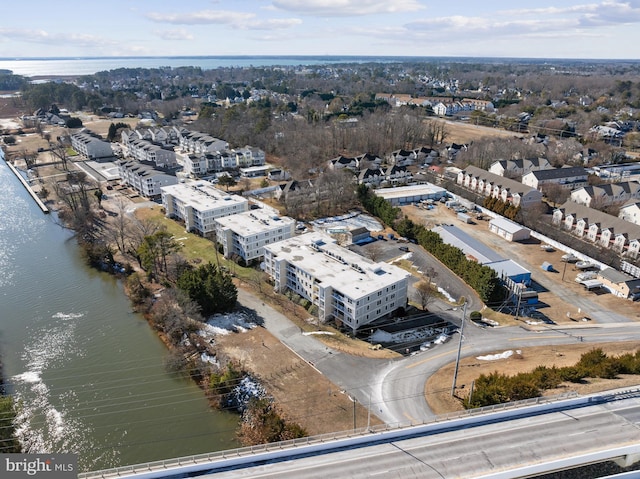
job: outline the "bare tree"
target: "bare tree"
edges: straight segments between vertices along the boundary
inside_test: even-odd
[[[428,309],[428,305],[434,300],[435,296],[435,291],[430,280],[425,278],[416,284],[415,287],[420,303],[421,308],[424,312]]]
[[[431,147],[433,147],[444,142],[444,140],[448,137],[448,133],[446,125],[443,121],[430,119],[431,120],[425,120],[425,129],[426,143]]]
[[[68,171],[68,156],[66,147],[62,143],[58,143],[51,148],[51,152],[61,163],[65,171]]]
[[[560,185],[555,183],[550,183],[542,185],[541,189],[546,198],[551,202],[557,205],[565,202],[568,198],[570,194],[570,190],[568,190]]]
[[[123,198],[119,197],[116,201],[117,212],[111,213],[116,215],[114,219],[107,223],[105,230],[105,237],[110,243],[115,245],[118,250],[121,254],[126,254],[129,248],[130,232],[132,227],[130,218],[126,214],[126,203]]]
[[[374,243],[368,246],[364,254],[367,257],[373,261],[376,262],[381,258],[383,251],[383,249],[379,241]]]

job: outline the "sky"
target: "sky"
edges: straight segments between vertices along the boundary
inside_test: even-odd
[[[3,10],[0,19],[0,57],[159,56],[286,55],[446,56],[475,57],[640,59],[640,1],[595,0],[591,2],[566,0],[525,2],[478,0],[436,1],[428,0],[112,0],[25,0],[13,2]]]

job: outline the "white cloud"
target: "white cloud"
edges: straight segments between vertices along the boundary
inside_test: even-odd
[[[295,18],[291,18],[287,19],[272,19],[249,22],[243,25],[238,25],[239,27],[243,27],[247,29],[256,30],[276,30],[290,28],[302,24],[302,20]]]
[[[498,15],[509,16],[528,16],[533,15],[537,17],[542,21],[542,16],[562,17],[574,20],[578,26],[586,28],[607,25],[640,23],[640,1],[631,1],[623,2],[607,0],[599,3],[581,4],[563,8],[555,7],[524,9],[516,9],[498,12]]]
[[[411,12],[420,10],[425,7],[416,0],[274,0],[272,5],[277,8],[283,10],[291,11],[302,14],[324,16],[355,16],[388,13],[392,13]]]
[[[157,36],[165,40],[177,41],[186,40],[193,40],[193,35],[187,31],[183,29],[179,29],[177,30],[171,30],[153,31]]]
[[[220,11],[207,10],[191,13],[166,14],[154,13],[150,13],[146,16],[153,21],[159,23],[163,23],[183,25],[199,25],[212,24],[227,25],[237,28],[248,30],[274,30],[288,28],[301,24],[302,20],[296,18],[258,19],[256,13],[249,13],[218,10]]]
[[[228,24],[235,25],[255,19],[255,14],[231,11],[215,10],[204,10],[198,12],[188,13],[164,14],[151,12],[146,16],[151,20],[159,23],[180,24],[194,25],[201,24]]]
[[[103,38],[85,34],[69,33],[50,33],[44,30],[36,30],[5,28],[0,28],[0,37],[5,37],[10,40],[18,40],[31,43],[58,44],[76,46],[102,46],[111,44],[115,44],[114,42]]]

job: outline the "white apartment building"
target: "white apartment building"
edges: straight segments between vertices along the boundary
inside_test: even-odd
[[[265,270],[275,282],[275,290],[281,293],[289,289],[310,301],[318,307],[318,319],[324,322],[334,319],[341,322],[354,331],[378,319],[391,314],[401,307],[406,307],[408,282],[409,273],[395,266],[382,262],[374,262],[338,245],[333,238],[318,232],[312,232],[269,245],[264,246],[264,258]]]
[[[192,182],[182,183],[162,188],[162,202],[167,217],[184,221],[186,230],[196,232],[205,237],[212,237],[216,230],[215,219],[226,216],[244,212],[248,210],[248,200],[242,197],[230,194],[216,188],[208,182],[202,181],[194,181]]]
[[[295,232],[295,220],[289,217],[281,216],[274,210],[261,208],[216,219],[216,231],[217,241],[223,246],[224,256],[230,259],[234,254],[239,256],[246,262],[262,257],[264,253],[264,246],[291,238]]]

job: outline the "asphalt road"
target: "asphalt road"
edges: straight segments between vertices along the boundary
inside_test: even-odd
[[[265,320],[264,326],[288,347],[315,367],[337,386],[345,391],[363,405],[369,407],[373,413],[387,424],[398,424],[419,423],[432,420],[434,416],[427,405],[424,395],[424,386],[428,377],[447,364],[455,361],[460,336],[455,335],[446,343],[411,356],[393,360],[372,359],[346,354],[329,348],[312,336],[302,334],[299,328],[281,314],[248,292],[239,289],[239,303],[254,310]],[[479,328],[467,319],[460,357],[475,356],[501,350],[524,348],[532,346],[606,342],[640,340],[640,325],[635,323],[599,324],[578,323],[574,325],[531,328],[525,329],[518,326],[491,328]],[[452,322],[460,323],[460,310],[441,313]]]
[[[406,438],[364,448],[349,448],[319,456],[314,455],[301,457],[292,460],[262,464],[252,467],[209,474],[200,477],[223,478],[264,477],[322,479],[329,477],[374,478],[464,478],[477,477],[526,466],[574,457],[604,449],[612,449],[637,443],[639,437],[640,409],[637,397],[605,404],[547,413],[505,422],[495,422],[437,434]]]

